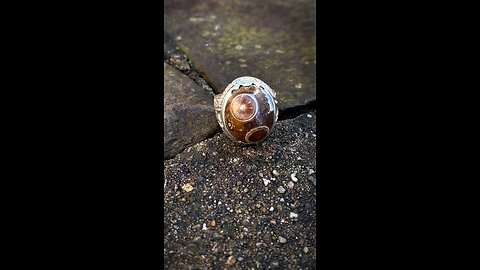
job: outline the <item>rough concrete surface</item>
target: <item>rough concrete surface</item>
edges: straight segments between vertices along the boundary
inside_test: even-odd
[[[221,133],[194,145],[164,163],[165,180],[164,201],[164,255],[165,269],[315,269],[316,253],[316,118],[315,111],[292,119],[278,122],[267,139],[257,145],[247,146],[236,144]]]

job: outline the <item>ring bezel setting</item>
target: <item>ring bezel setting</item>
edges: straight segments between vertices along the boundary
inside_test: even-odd
[[[217,120],[221,128],[228,137],[237,142],[244,144],[251,144],[256,143],[264,139],[271,131],[278,118],[278,102],[276,99],[276,92],[264,82],[257,78],[249,76],[244,76],[233,80],[225,89],[222,94],[214,95],[214,107]],[[254,101],[255,111],[252,116],[247,119],[238,119],[233,112],[231,114],[236,120],[246,125],[247,125],[253,121],[257,124],[260,123],[260,126],[253,126],[250,124],[250,129],[245,137],[241,139],[235,137],[230,131],[234,128],[231,122],[227,121],[225,114],[227,108],[227,104],[233,95],[237,95],[233,98],[235,99],[241,95],[249,95]],[[250,137],[255,131],[261,131],[265,132],[266,129],[266,135],[258,141],[251,141],[246,137]],[[237,93],[238,90],[246,88],[244,87],[250,88],[254,87],[256,89],[251,93]],[[266,126],[263,120],[265,114],[269,114],[274,113],[273,120],[271,115],[268,115],[270,120]],[[260,102],[255,98],[259,96],[265,98],[263,103]]]

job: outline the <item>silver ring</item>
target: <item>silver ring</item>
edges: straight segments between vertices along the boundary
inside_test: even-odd
[[[225,89],[223,93],[214,96],[214,105],[217,121],[224,132],[228,137],[237,142],[244,144],[251,144],[259,142],[265,139],[269,134],[278,119],[278,102],[276,99],[276,92],[272,89],[264,82],[257,78],[249,76],[240,77],[232,81]]]

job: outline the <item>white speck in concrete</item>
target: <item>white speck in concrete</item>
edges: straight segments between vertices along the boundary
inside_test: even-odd
[[[268,185],[270,182],[270,180],[264,178],[263,181],[265,186],[269,186]]]
[[[296,178],[296,172],[295,172],[290,175],[292,180],[292,181],[297,182],[298,180],[298,178]]]

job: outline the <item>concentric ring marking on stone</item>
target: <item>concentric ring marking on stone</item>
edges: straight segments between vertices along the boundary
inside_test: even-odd
[[[267,136],[269,132],[269,128],[266,126],[262,126],[251,129],[247,134],[246,133],[245,140],[248,142],[258,142],[262,140]]]
[[[247,122],[254,118],[258,111],[258,104],[255,96],[248,94],[238,94],[231,102],[231,112],[234,118],[242,122]]]

